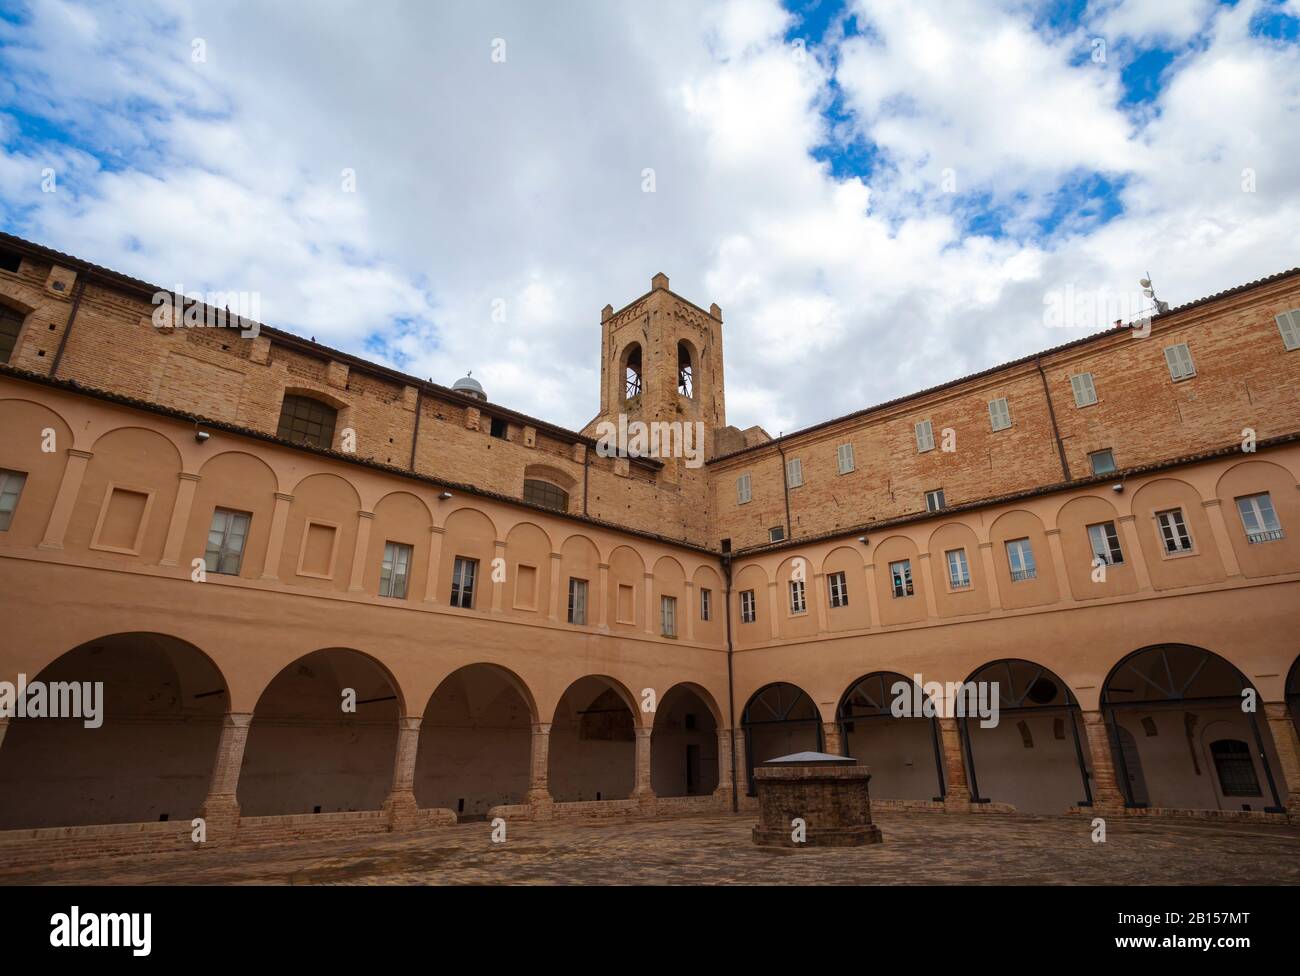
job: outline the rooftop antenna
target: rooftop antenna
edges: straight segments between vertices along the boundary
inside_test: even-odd
[[[1138,281],[1142,289],[1143,296],[1153,301],[1155,305],[1157,314],[1162,314],[1168,311],[1169,307],[1168,303],[1160,300],[1156,296],[1153,288],[1151,276],[1148,270],[1145,276]]]

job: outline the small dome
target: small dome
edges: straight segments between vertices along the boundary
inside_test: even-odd
[[[453,391],[459,392],[465,395],[478,399],[486,401],[486,394],[479,382],[473,378],[471,373],[460,379],[455,382],[452,387]]]

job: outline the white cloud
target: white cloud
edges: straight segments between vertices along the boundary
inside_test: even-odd
[[[1178,303],[1294,264],[1300,201],[1297,49],[1249,37],[1253,0],[1213,12],[1202,48],[1186,54],[1150,114],[1136,120],[1120,104],[1120,64],[1074,63],[1092,35],[1035,33],[1024,7],[861,1],[874,35],[800,57],[782,38],[793,20],[774,0],[728,3],[590,4],[578,19],[532,3],[392,7],[335,0],[309,19],[293,8],[242,3],[196,7],[170,0],[166,5],[117,9],[42,2],[8,72],[29,84],[0,96],[41,115],[40,89],[52,113],[98,140],[110,163],[55,145],[16,149],[10,123],[0,155],[0,199],[27,236],[164,285],[261,291],[266,320],[364,354],[374,334],[413,372],[448,384],[472,368],[494,401],[577,428],[596,412],[600,307],[630,302],[663,270],[679,294],[724,308],[729,421],[786,431],[952,378],[1072,337],[1042,326],[1043,293],[1063,286],[1127,288],[1149,267],[1164,298]],[[1125,213],[1101,228],[1072,214],[1051,237],[1029,232],[1065,178],[1096,170],[1123,180]],[[876,140],[888,165],[864,179],[838,178],[811,153],[832,137],[824,115],[835,73],[855,130]],[[1003,206],[1012,237],[970,236],[937,183],[944,167],[955,167],[961,192],[982,184]],[[1147,27],[1127,6],[1093,12],[1137,36]],[[60,193],[38,193],[42,156],[58,159]],[[1195,4],[1182,4],[1170,30],[1185,31]],[[206,40],[208,62],[190,62],[192,38]],[[1242,169],[1257,171],[1257,193],[1240,192]],[[490,60],[493,38],[506,40],[506,63]],[[356,171],[357,193],[342,192],[343,169]],[[642,193],[643,169],[655,169],[656,192]],[[505,322],[492,320],[495,300],[504,301]]]

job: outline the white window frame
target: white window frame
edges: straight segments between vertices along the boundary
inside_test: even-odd
[[[386,540],[381,567],[378,596],[398,599],[406,599],[409,586],[411,565],[414,549],[412,545]]]
[[[1005,544],[1011,580],[1015,582],[1029,581],[1037,578],[1036,563],[1033,553],[1031,540],[1027,537],[1011,540],[1007,540]]]
[[[8,469],[0,469],[0,532],[9,530],[27,480],[27,473]]]
[[[837,446],[837,462],[838,474],[843,475],[849,473],[855,470],[855,465],[854,448],[852,443],[844,443]]]
[[[1124,557],[1118,529],[1114,521],[1109,520],[1104,522],[1087,525],[1087,530],[1089,541],[1094,557],[1094,564],[1096,559],[1101,559],[1108,565],[1124,565]]]
[[[1012,426],[1012,422],[1007,398],[1003,397],[989,401],[988,405],[990,417],[991,430],[995,432],[1008,429]]]
[[[661,597],[661,636],[670,637],[676,637],[676,597],[665,595]]]
[[[1096,404],[1098,400],[1093,374],[1089,371],[1070,375],[1071,385],[1076,407],[1080,408]]]
[[[745,473],[738,477],[736,482],[737,504],[742,505],[748,503],[752,500],[752,481],[750,473]]]
[[[918,453],[925,453],[934,449],[933,425],[930,419],[926,419],[915,424],[914,428]]]
[[[1282,539],[1284,534],[1268,491],[1236,498],[1238,512],[1248,542],[1252,544],[1266,543]],[[1256,527],[1252,529],[1249,520],[1253,520]]]
[[[587,624],[586,608],[587,604],[588,581],[580,578],[570,577],[569,582],[567,623],[580,626]]]
[[[927,512],[937,512],[943,510],[946,506],[946,501],[943,488],[933,489],[925,492]]]
[[[805,614],[807,610],[805,580],[792,580],[788,581],[789,591],[789,603],[791,615]]]
[[[242,568],[242,560],[246,548],[251,520],[251,513],[219,507],[215,507],[204,555],[205,568],[208,573],[238,576]],[[220,569],[223,559],[233,555],[235,562],[234,568],[227,570]],[[230,545],[232,535],[238,538],[238,547]],[[238,525],[242,525],[242,530],[239,534],[231,532]],[[213,536],[220,532],[220,538],[214,542]],[[218,528],[218,518],[223,524]],[[0,496],[5,490],[0,487]]]
[[[1154,513],[1158,535],[1163,555],[1168,556],[1176,556],[1194,552],[1194,544],[1181,507]],[[1173,548],[1169,547],[1171,543],[1175,544]]]
[[[1101,476],[1114,473],[1119,470],[1114,458],[1113,449],[1107,448],[1092,452],[1088,454],[1092,476]],[[1094,459],[1107,453],[1110,457],[1111,468],[1106,471],[1098,471]]]
[[[1176,382],[1191,378],[1197,375],[1189,345],[1185,342],[1175,344],[1165,347],[1164,352],[1166,361],[1172,380]]]
[[[1300,349],[1300,307],[1280,314],[1275,317],[1286,350],[1291,351]]]
[[[913,596],[915,592],[909,559],[905,559],[889,563],[891,587],[894,598],[903,598]]]
[[[699,591],[700,597],[700,619],[706,622],[711,619],[711,589],[702,587]]]
[[[752,623],[756,622],[756,598],[754,590],[748,590],[740,592],[740,601],[741,623]]]
[[[786,535],[784,525],[779,525],[774,527],[769,527],[769,542],[772,543],[782,542],[786,540]]]
[[[962,591],[970,589],[972,584],[967,554],[964,548],[945,551],[945,557],[947,565],[950,591]]]
[[[848,605],[847,576],[845,572],[835,572],[826,575],[830,608],[840,608]]]
[[[476,591],[478,560],[470,557],[455,556],[451,583],[450,606],[466,609],[472,609],[477,595]]]

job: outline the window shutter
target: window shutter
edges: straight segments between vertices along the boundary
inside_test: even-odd
[[[1005,429],[1011,426],[1008,402],[1006,398],[1000,398],[989,402],[989,411],[992,431],[997,431]]]
[[[801,459],[790,459],[787,465],[787,479],[789,487],[798,487],[803,484],[802,477],[802,466]]]
[[[1292,350],[1300,348],[1300,308],[1275,316],[1286,350]]]
[[[751,501],[751,489],[750,474],[741,475],[737,480],[737,500],[738,504],[743,504]]]
[[[850,442],[838,446],[838,468],[840,475],[854,470],[854,461],[853,446]]]
[[[1172,378],[1176,380],[1192,376],[1195,372],[1192,358],[1189,347],[1185,343],[1181,343],[1165,348],[1165,355]]]
[[[915,431],[918,452],[924,452],[933,449],[934,445],[931,421],[925,420],[915,425]]]
[[[1079,408],[1097,402],[1095,387],[1091,373],[1082,373],[1071,376],[1071,382],[1076,404]]]

